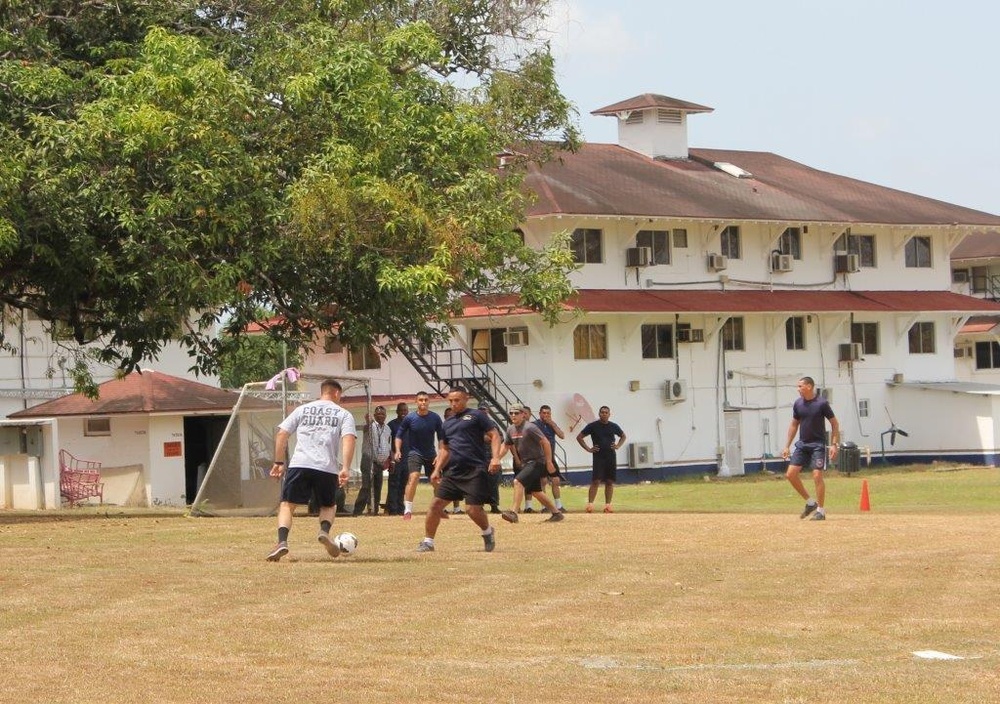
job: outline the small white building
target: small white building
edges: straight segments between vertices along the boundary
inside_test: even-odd
[[[525,183],[537,196],[522,227],[526,244],[541,246],[557,233],[570,232],[579,269],[571,277],[579,291],[562,323],[550,329],[534,312],[517,309],[515,300],[468,301],[452,348],[425,350],[398,340],[401,353],[385,361],[366,350],[342,350],[331,344],[311,355],[304,366],[311,373],[362,373],[374,379],[373,393],[401,395],[423,388],[441,392],[453,381],[463,383],[502,421],[504,405],[516,400],[535,408],[548,403],[568,437],[563,446],[571,472],[589,473],[590,459],[572,438],[606,404],[631,441],[618,455],[624,482],[690,471],[737,474],[779,464],[799,376],[811,375],[831,401],[843,429],[842,437],[892,461],[925,461],[941,458],[994,464],[1000,441],[1000,386],[959,384],[954,355],[958,334],[973,316],[1000,315],[1000,303],[952,291],[951,253],[970,235],[1000,227],[998,216],[813,169],[769,152],[687,148],[687,118],[711,108],[648,93],[594,112],[618,120],[619,144],[589,144],[529,172]]]

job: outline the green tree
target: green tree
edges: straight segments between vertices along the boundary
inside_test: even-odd
[[[565,275],[574,266],[564,239],[538,252],[524,246],[515,230],[528,200],[521,179],[528,165],[576,143],[571,107],[557,90],[552,59],[538,32],[547,2],[528,0],[327,0],[296,2],[161,0],[6,0],[0,7],[0,298],[5,310],[32,311],[125,372],[153,357],[170,338],[189,344],[198,370],[214,371],[262,306],[282,314],[272,336],[302,344],[335,328],[346,344],[367,344],[384,334],[432,340],[459,305],[460,297],[511,293],[553,322],[571,291]],[[496,157],[509,148],[521,156],[501,170]],[[224,314],[227,335],[211,334]]]
[[[286,344],[263,334],[241,335],[227,347],[227,352],[220,358],[220,381],[223,388],[238,389],[248,382],[266,381],[285,368],[301,366],[301,356],[296,350],[289,350]]]

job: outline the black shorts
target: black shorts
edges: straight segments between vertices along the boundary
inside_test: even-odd
[[[530,493],[538,492],[542,490],[542,479],[543,475],[547,475],[547,469],[543,463],[532,461],[528,461],[523,464],[521,470],[516,474],[515,478],[524,488],[525,492]]]
[[[553,465],[556,471],[553,474],[549,474],[547,471],[543,471],[542,477],[549,480],[556,479],[562,480],[563,478],[559,466],[553,458]]]
[[[593,456],[593,472],[592,481],[608,482],[612,482],[616,481],[616,467],[617,459],[615,453],[600,453]]]
[[[335,505],[336,492],[339,485],[339,475],[311,468],[289,467],[286,472],[281,487],[281,501],[296,504],[304,505],[309,504],[315,492],[319,507],[331,507]]]
[[[465,499],[466,504],[480,506],[493,503],[491,497],[492,492],[489,483],[489,474],[484,467],[474,473],[461,475],[456,477],[447,474],[443,475],[441,481],[435,491],[435,497],[451,502]]]
[[[407,469],[408,473],[419,473],[422,469],[428,478],[433,471],[435,461],[435,457],[425,458],[418,454],[412,453],[407,458]]]

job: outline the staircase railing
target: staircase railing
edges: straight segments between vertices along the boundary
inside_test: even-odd
[[[463,348],[431,348],[423,352],[412,340],[393,339],[393,343],[428,385],[439,395],[446,395],[452,386],[464,386],[479,402],[479,406],[503,429],[509,424],[508,409],[511,405],[523,403],[516,393],[489,363],[477,363],[469,352]],[[566,451],[557,440],[554,445],[554,456],[561,467],[566,467]]]

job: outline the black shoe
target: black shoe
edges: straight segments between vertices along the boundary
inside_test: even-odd
[[[557,512],[551,515],[545,522],[558,522],[564,520],[564,514]]]
[[[524,513],[528,514],[535,513],[535,511],[532,507],[528,507],[524,509],[523,513]]]
[[[822,521],[826,520],[825,512],[816,512],[811,518],[810,520],[815,521]]]
[[[800,515],[800,519],[805,519],[813,512],[818,508],[818,504],[814,502],[815,503],[807,503],[804,508]]]
[[[560,506],[559,511],[562,514],[564,514],[568,511],[564,508],[566,507],[561,507]]]
[[[551,512],[549,510],[547,507],[543,507],[540,511],[540,513],[546,514]]]
[[[492,552],[495,547],[495,530],[491,528],[489,533],[482,536],[484,541],[484,547],[486,552]]]
[[[502,512],[498,505],[491,505],[490,509],[490,513],[493,514],[498,514],[502,513]]]

